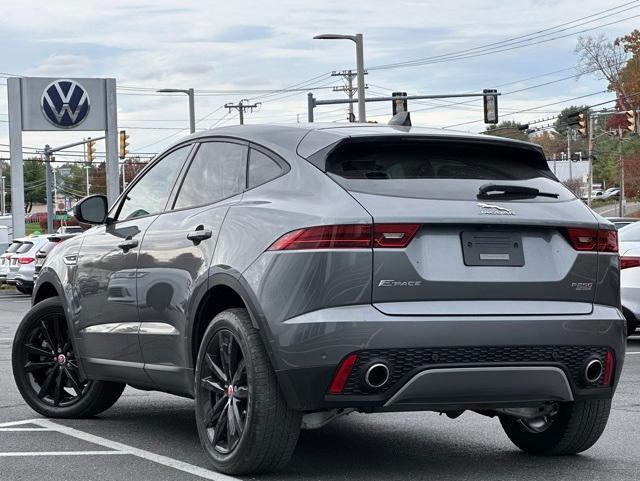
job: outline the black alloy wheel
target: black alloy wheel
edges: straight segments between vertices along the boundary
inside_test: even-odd
[[[248,415],[249,401],[251,394],[248,384],[246,363],[242,349],[238,341],[232,332],[226,329],[221,329],[211,339],[206,348],[199,389],[201,399],[205,400],[203,406],[206,422],[206,433],[214,449],[221,454],[229,454],[236,448],[244,432]]]
[[[83,379],[79,370],[73,348],[69,336],[65,318],[53,312],[40,318],[39,322],[33,324],[22,342],[23,346],[23,354],[22,365],[29,381],[38,398],[50,405],[56,407],[63,407],[70,406],[78,402],[84,395],[89,385],[88,381]]]

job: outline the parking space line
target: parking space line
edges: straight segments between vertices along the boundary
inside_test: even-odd
[[[4,428],[0,428],[0,432],[36,432],[49,431],[53,431],[52,429],[40,427],[41,428],[30,428],[10,427],[6,427]]]
[[[640,355],[640,351],[632,351],[630,352],[626,352],[626,355]]]
[[[124,444],[56,423],[47,419],[32,420],[33,423],[76,438],[91,443],[115,450],[125,454],[130,454],[164,466],[188,473],[212,481],[239,481],[238,479],[178,460]]]
[[[0,457],[22,457],[45,456],[84,456],[107,455],[126,455],[130,453],[120,452],[122,451],[106,451],[103,450],[99,451],[61,451],[39,452],[36,451],[32,452],[0,452]]]
[[[39,426],[39,421],[42,421],[42,419],[36,419],[31,419],[16,421],[12,421],[8,422],[0,423],[0,428],[12,427],[21,425],[30,424],[38,424]]]

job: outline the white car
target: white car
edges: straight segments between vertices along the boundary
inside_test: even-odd
[[[632,334],[640,324],[640,221],[620,228],[618,232],[619,236],[619,245],[621,276],[621,291],[622,309],[627,321],[627,327],[628,335]]]
[[[7,283],[15,286],[18,291],[24,294],[31,294],[34,283],[33,277],[35,270],[36,252],[48,242],[46,235],[22,238],[22,244],[11,258],[7,275]]]

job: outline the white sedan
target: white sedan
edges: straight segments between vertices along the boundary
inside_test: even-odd
[[[619,235],[619,244],[621,275],[621,296],[623,312],[627,320],[628,334],[631,335],[637,328],[640,324],[640,221],[623,227],[618,231]]]

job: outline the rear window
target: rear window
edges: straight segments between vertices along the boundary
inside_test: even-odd
[[[19,254],[24,253],[28,251],[33,247],[33,243],[29,242],[25,242],[21,244],[21,246],[15,251]]]
[[[370,179],[374,180],[397,179],[472,179],[495,180],[519,180],[550,176],[549,169],[543,157],[538,153],[525,149],[477,143],[465,143],[417,141],[418,142],[356,142],[347,144],[333,152],[327,160],[327,171],[348,179]]]
[[[475,199],[480,186],[497,180],[500,184],[512,184],[536,188],[541,191],[559,194],[558,199],[536,198],[541,201],[565,200],[574,197],[553,176],[544,157],[541,152],[516,145],[501,145],[485,142],[421,140],[406,140],[402,141],[366,142],[357,141],[341,145],[328,156],[326,163],[326,172],[348,190],[375,194],[440,199]]]
[[[15,253],[23,243],[21,242],[13,242],[7,249],[5,252],[8,253]]]

